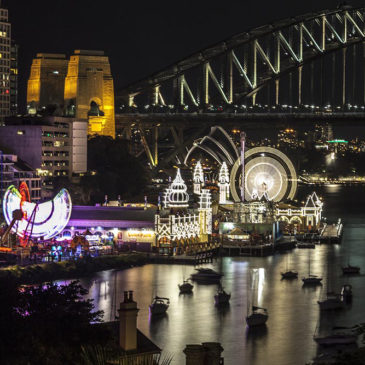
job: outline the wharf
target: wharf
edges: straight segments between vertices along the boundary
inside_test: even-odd
[[[231,245],[223,244],[220,252],[222,256],[247,256],[262,257],[274,254],[274,245],[270,243],[270,244],[245,245]]]
[[[319,239],[321,243],[340,243],[341,241],[343,230],[343,224],[341,223],[341,219],[339,219],[337,223],[338,224],[325,224],[321,232],[320,231],[320,235]]]
[[[213,262],[213,259],[217,257],[219,252],[219,247],[211,249],[198,251],[193,254],[188,255],[184,254],[172,256],[165,255],[151,254],[147,255],[149,263],[162,264],[170,264],[193,265],[197,265],[205,263],[209,263]]]

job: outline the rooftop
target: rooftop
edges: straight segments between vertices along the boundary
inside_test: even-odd
[[[137,328],[137,349],[125,352],[126,355],[143,354],[159,354],[162,350],[156,345],[147,337],[139,330]],[[95,325],[109,329],[111,332],[111,340],[110,342],[114,345],[119,347],[119,321],[111,321],[113,322],[100,323]]]
[[[154,218],[156,210],[152,208],[144,210],[143,208],[120,207],[88,206],[73,206],[70,220],[74,221],[78,220],[83,221],[131,221],[144,222],[150,224],[154,224]]]

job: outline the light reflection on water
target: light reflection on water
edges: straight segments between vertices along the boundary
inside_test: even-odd
[[[336,325],[350,326],[365,321],[363,310],[365,303],[365,294],[363,294],[364,275],[348,279],[342,276],[340,268],[351,260],[351,264],[360,266],[365,274],[365,215],[363,211],[365,204],[365,187],[345,188],[332,192],[332,187],[327,187],[319,192],[325,199],[325,214],[330,221],[342,217],[345,223],[345,231],[342,245],[319,245],[314,249],[296,249],[289,253],[284,253],[264,258],[225,258],[207,266],[223,272],[223,285],[227,291],[232,293],[230,305],[221,309],[214,307],[214,296],[217,285],[194,285],[193,295],[179,295],[178,285],[194,271],[193,267],[174,265],[147,265],[119,272],[108,271],[99,273],[90,278],[80,280],[89,291],[88,297],[93,298],[97,309],[103,310],[105,320],[113,319],[123,295],[123,290],[134,290],[134,295],[140,309],[138,317],[138,327],[160,347],[174,355],[174,364],[185,364],[183,350],[186,344],[214,341],[221,342],[224,349],[225,364],[242,364],[259,365],[268,363],[281,365],[304,364],[316,355],[318,349],[312,337],[318,324],[322,331]],[[353,286],[354,298],[352,304],[342,311],[320,314],[317,302],[323,293],[327,290],[329,281],[333,290],[339,291],[344,283],[348,282]],[[249,296],[253,301],[256,294],[258,305],[268,308],[269,318],[266,328],[247,330],[245,322]],[[167,315],[159,318],[149,318],[148,306],[155,295],[170,297],[171,302]],[[323,276],[324,287],[302,287],[301,278],[308,274],[309,260],[311,273]],[[299,278],[295,280],[280,280],[280,273],[286,266],[289,257],[291,267],[299,271]],[[251,290],[253,269],[257,272],[256,292]]]

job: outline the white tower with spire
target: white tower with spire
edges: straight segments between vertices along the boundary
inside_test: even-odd
[[[225,161],[223,163],[220,169],[218,182],[219,190],[219,204],[226,204],[229,197],[230,192],[229,191],[229,173],[228,168]]]
[[[211,198],[211,194],[209,190],[207,189],[202,189],[200,196],[199,204],[200,222],[200,233],[203,235],[211,234],[212,232],[212,217]]]
[[[164,198],[165,202],[165,206],[169,208],[188,208],[189,195],[187,192],[187,186],[182,178],[180,173],[180,169],[177,169],[177,173],[175,178],[168,189],[166,189],[165,197]]]
[[[194,169],[193,178],[193,186],[194,194],[201,194],[201,188],[204,182],[204,176],[202,167],[200,161],[198,161]]]

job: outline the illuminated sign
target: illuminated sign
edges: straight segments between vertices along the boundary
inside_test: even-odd
[[[100,240],[100,236],[98,235],[87,235],[85,236],[86,240],[90,242],[95,241],[99,242]]]
[[[327,143],[348,143],[348,141],[341,139],[337,139],[333,140],[327,141]]]
[[[128,231],[127,232],[127,237],[130,239],[150,239],[154,237],[154,231],[142,231],[134,230],[130,230]]]

